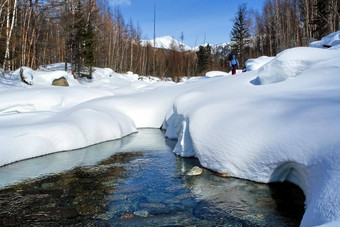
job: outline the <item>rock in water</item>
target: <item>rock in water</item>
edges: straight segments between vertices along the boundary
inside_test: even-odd
[[[224,178],[229,178],[232,176],[228,173],[216,173],[217,176]]]
[[[197,176],[202,174],[203,170],[203,169],[197,166],[195,166],[186,174],[189,176]]]
[[[134,212],[135,217],[136,216],[143,217],[148,217],[149,216],[149,212],[145,210],[141,210],[143,211],[138,211]]]
[[[52,83],[53,86],[69,86],[68,82],[67,81],[64,77],[61,77],[61,78],[54,80]]]

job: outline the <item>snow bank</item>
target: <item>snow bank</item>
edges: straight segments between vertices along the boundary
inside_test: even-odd
[[[226,72],[220,71],[209,71],[211,72],[207,72],[205,75],[205,76],[211,78],[209,77],[224,76],[229,76],[230,74]]]
[[[22,114],[18,115],[10,114],[2,116],[0,123],[6,127],[0,127],[1,159],[0,165],[2,165],[29,158],[44,155],[58,151],[70,150],[84,147],[104,141],[121,138],[136,131],[134,123],[128,116],[104,106],[94,108],[84,106],[57,113],[50,112],[30,113]]]
[[[31,85],[44,86],[51,86],[53,81],[57,79],[64,78],[68,81],[69,85],[74,86],[80,85],[79,84],[79,82],[73,78],[73,75],[65,71],[57,70],[59,71],[49,71],[43,70],[45,71],[39,70],[32,70],[31,68],[25,67],[21,67],[23,68],[18,69],[11,74],[11,77],[17,78],[21,78],[21,72],[24,79],[27,83]]]
[[[183,156],[194,156],[198,158],[203,166],[221,173],[228,173],[233,176],[260,182],[287,181],[293,182],[302,188],[306,196],[306,212],[300,225],[305,226],[312,226],[340,220],[340,196],[338,190],[340,186],[340,118],[340,105],[338,101],[340,97],[340,67],[339,62],[340,54],[339,50],[327,50],[308,48],[294,48],[279,54],[276,58],[260,69],[258,79],[268,86],[256,86],[248,82],[253,81],[254,73],[250,72],[244,73],[242,77],[232,77],[216,78],[215,81],[205,80],[202,86],[177,98],[172,111],[168,116],[165,125],[167,137],[178,139],[174,152]],[[286,80],[294,77],[294,80]]]
[[[10,88],[6,89],[4,88],[0,89],[0,114],[16,114],[32,112],[49,111],[58,111],[67,109],[79,104],[80,103],[88,101],[92,99],[103,97],[112,96],[112,93],[97,89],[92,88],[90,89],[82,87],[74,87],[70,89],[63,87],[42,87],[31,89],[15,88],[17,89]]]
[[[260,85],[275,83],[284,81],[298,76],[303,73],[307,69],[313,67],[322,69],[326,69],[325,62],[330,59],[339,58],[339,52],[325,49],[320,49],[304,47],[299,47],[297,48],[289,49],[282,52],[275,58],[268,63],[262,66],[258,71],[258,77],[252,81],[253,84]],[[319,67],[314,67],[317,65]]]
[[[325,37],[324,37],[319,41],[317,41],[310,43],[309,47],[323,48],[336,47],[334,46],[340,45],[340,31],[339,31],[332,33],[329,35]]]
[[[260,57],[255,59],[251,59],[247,60],[245,64],[246,66],[246,71],[253,71],[257,70],[275,58],[273,57],[262,56]]]

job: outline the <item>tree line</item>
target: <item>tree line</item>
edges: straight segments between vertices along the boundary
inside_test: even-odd
[[[237,55],[242,65],[246,59],[264,55],[273,56],[285,49],[297,46],[306,46],[311,42],[340,29],[340,0],[266,0],[262,12],[255,12],[247,9],[245,5],[240,6],[235,16],[234,25],[231,34],[232,44],[221,46],[200,46],[198,50],[186,51],[180,46],[173,44],[170,49],[158,49],[153,47],[152,43],[145,45],[141,44],[142,32],[139,25],[135,25],[132,20],[125,20],[119,8],[110,9],[108,0],[1,0],[0,5],[0,68],[7,70],[14,70],[22,66],[27,66],[35,69],[40,65],[62,62],[71,63],[75,77],[91,76],[92,66],[108,67],[118,72],[132,71],[141,75],[151,75],[163,78],[172,77],[176,82],[183,76],[192,76],[201,75],[210,70],[227,70],[227,57],[231,52]],[[181,38],[182,42],[184,38],[183,32]]]
[[[2,0],[0,4],[0,68],[7,70],[14,70],[22,66],[27,66],[35,69],[41,65],[59,62],[71,63],[73,72],[76,77],[86,76],[91,78],[92,66],[111,68],[117,72],[123,72],[132,71],[141,75],[153,75],[161,77],[171,76],[177,80],[179,76],[196,75],[197,59],[195,52],[185,51],[180,47],[174,45],[170,50],[156,49],[150,44],[141,46],[141,39],[142,33],[139,25],[135,26],[132,20],[126,22],[119,8],[111,9],[107,0]]]
[[[318,40],[327,35],[340,29],[340,0],[266,0],[261,13],[247,10],[246,5],[240,5],[236,16],[234,20],[234,26],[231,33],[232,41],[234,42],[233,51],[240,57],[242,64],[247,58],[262,56],[262,55],[273,56],[286,49],[301,46],[308,46],[310,42]]]

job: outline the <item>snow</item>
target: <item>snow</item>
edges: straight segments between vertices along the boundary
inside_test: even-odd
[[[255,59],[251,59],[247,60],[245,64],[246,66],[246,71],[253,71],[257,70],[269,62],[274,59],[274,57],[262,56],[260,57]]]
[[[72,85],[78,85],[79,83],[70,73],[60,70],[53,71],[37,70],[35,71],[28,67],[23,67],[19,69],[18,69],[11,74],[12,79],[13,78],[20,78],[20,72],[22,71],[24,80],[31,85],[43,86],[50,85],[51,85],[53,81],[57,79],[64,78]]]
[[[172,47],[177,47],[175,48],[183,47],[184,50],[191,50],[191,47],[190,47],[183,43],[177,40],[170,36],[162,36],[164,37],[159,37],[155,39],[155,47],[158,48],[168,49],[172,49]],[[151,40],[141,40],[141,44],[144,46],[145,46],[149,44],[152,46],[154,46],[154,41],[153,39]]]
[[[326,64],[329,59],[339,59],[339,52],[326,49],[321,49],[304,47],[295,48],[286,50],[277,55],[277,57],[261,67],[258,71],[258,77],[252,82],[255,84],[267,84],[281,82],[295,77],[301,74],[306,70],[310,70],[312,66],[316,69],[325,69],[327,68]]]
[[[324,37],[319,41],[317,41],[310,43],[310,47],[321,48],[328,48],[330,47],[335,48],[333,47],[339,48],[340,46],[340,31],[338,31],[333,33],[332,33],[329,35],[325,37]]]
[[[178,139],[174,152],[179,155],[186,157],[194,156],[198,158],[203,166],[218,172],[227,173],[233,176],[252,180],[263,183],[288,180],[300,186],[306,194],[306,212],[302,221],[301,226],[312,226],[340,220],[340,196],[337,189],[340,185],[340,121],[339,117],[340,111],[340,64],[340,49],[328,50],[309,48],[294,48],[284,52],[258,70],[241,74],[243,76],[217,78],[213,81],[205,80],[204,86],[178,97],[175,101],[172,113],[168,115],[164,126],[167,130],[166,134],[169,138]]]
[[[290,181],[301,187],[306,196],[306,209],[301,226],[334,225],[340,222],[340,194],[338,190],[340,183],[340,48],[323,49],[310,47],[301,47],[284,51],[271,60],[265,57],[250,60],[252,71],[231,76],[224,72],[209,71],[204,77],[187,78],[183,83],[165,82],[155,78],[137,75],[132,72],[119,74],[110,69],[95,68],[92,80],[75,81],[70,73],[62,71],[64,63],[43,66],[36,70],[24,68],[25,78],[31,79],[32,87],[21,82],[17,71],[0,78],[0,166],[26,159],[65,150],[71,150],[110,140],[121,138],[135,132],[140,128],[163,128],[167,137],[177,140],[174,152],[185,157],[196,156],[203,166],[220,173],[227,173],[232,176],[265,183],[277,181]],[[66,77],[71,87],[51,87],[51,81],[59,76]]]
[[[223,76],[227,76],[231,74],[221,71],[211,71],[209,73],[208,71],[205,75],[206,77],[210,77]]]

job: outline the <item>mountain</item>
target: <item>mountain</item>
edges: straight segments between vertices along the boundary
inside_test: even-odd
[[[197,46],[192,48],[193,51],[198,51],[200,46],[202,46],[207,47],[205,46],[209,45],[213,48],[211,49],[217,49],[230,48],[230,46],[231,46],[233,42],[227,42],[225,43],[217,44],[215,45],[208,43],[201,44]]]
[[[157,38],[156,39],[155,48],[171,49],[172,45],[173,45],[176,47],[181,47],[181,45],[184,49],[185,50],[191,50],[192,48],[185,44],[177,40],[170,36],[165,36]],[[151,44],[149,45],[153,46],[154,42],[153,38],[152,40],[141,40],[141,44],[145,46],[148,44]]]

